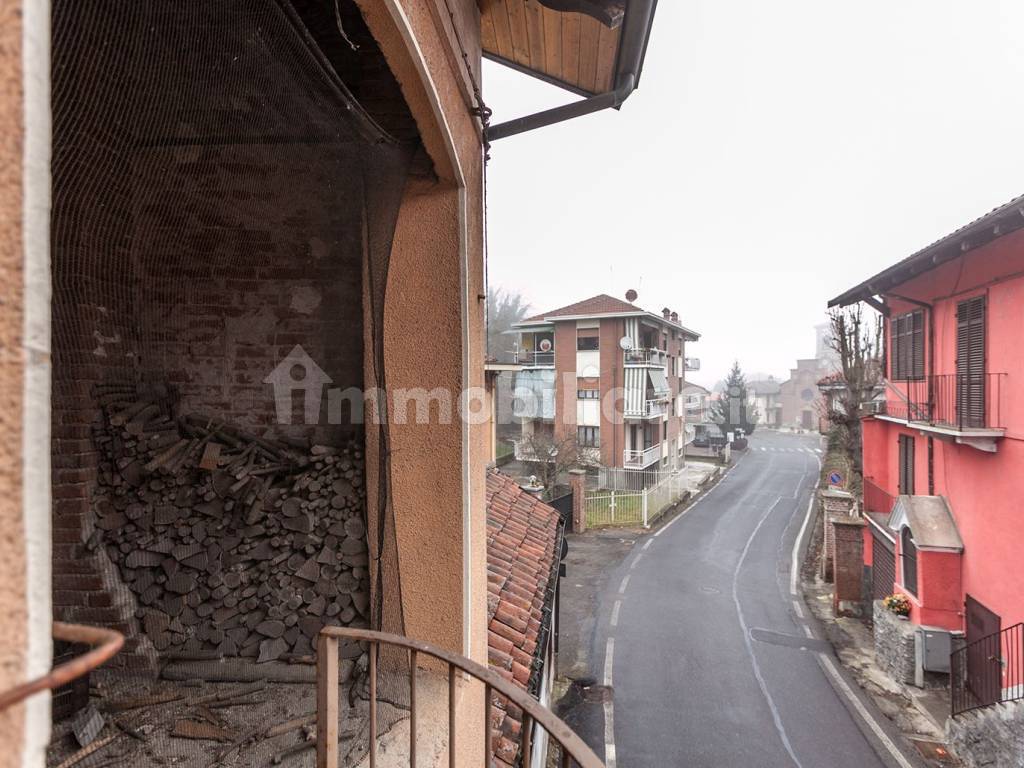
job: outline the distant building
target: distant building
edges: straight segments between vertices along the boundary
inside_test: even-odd
[[[559,445],[574,437],[579,451],[595,465],[638,470],[680,465],[684,456],[686,411],[683,400],[686,341],[696,342],[700,335],[682,326],[677,314],[665,308],[659,315],[612,296],[600,295],[523,320],[513,326],[520,331],[519,364],[523,367],[517,377],[514,415],[522,421],[522,438],[517,445],[517,460],[538,460],[537,444]]]
[[[751,381],[747,383],[747,397],[748,406],[756,409],[758,414],[757,425],[773,428],[779,427],[782,423],[782,405],[778,402],[781,389],[780,383],[772,377],[763,380]]]
[[[818,381],[831,372],[824,368],[821,361],[815,358],[797,360],[797,367],[790,369],[790,378],[780,384],[778,399],[779,426],[807,430],[818,430],[821,425],[822,408],[821,403],[821,394],[818,389]]]

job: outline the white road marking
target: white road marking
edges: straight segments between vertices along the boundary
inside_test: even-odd
[[[616,755],[614,737],[614,712],[611,691],[608,691],[603,707],[604,711],[604,719],[605,763],[609,768],[616,768]],[[613,683],[613,670],[614,638],[610,637],[607,641],[604,671],[604,685],[611,689]]]
[[[798,600],[793,600],[792,603],[795,612],[799,618],[803,619],[804,615],[802,607]]]
[[[634,558],[630,566],[630,570],[636,567],[636,566],[643,556],[643,552],[639,552]]]
[[[799,571],[799,556],[800,544],[803,539],[810,520],[814,502],[816,498],[816,494],[812,491],[803,522],[795,540],[792,552],[790,578],[790,592],[793,597],[797,596],[797,583]],[[818,479],[815,484],[814,491],[820,486],[820,476],[822,467],[820,458],[815,456],[818,466]]]
[[[911,764],[870,714],[839,673],[830,657],[823,653],[819,653],[818,657],[823,667],[839,689],[882,744],[902,768],[914,768]]]
[[[822,449],[818,448],[815,448],[814,450],[816,454],[821,454],[823,453]]]
[[[767,450],[766,447],[763,446],[759,448],[760,452],[761,450],[762,452]]]
[[[647,550],[651,545],[653,543],[653,539],[648,539],[644,545],[643,544],[642,550]]]
[[[757,534],[772,512],[783,498],[779,496],[761,518],[749,537],[742,551],[733,575],[732,592],[732,597],[737,613],[745,646],[761,691],[771,712],[776,729],[784,747],[797,768],[802,768],[802,764],[798,758],[790,742],[780,715],[761,672],[760,667],[753,649],[749,631],[743,613],[738,594],[738,587],[739,575],[752,543]]]
[[[627,587],[630,579],[630,575],[628,573],[623,579],[620,585],[619,594],[624,594]]]
[[[619,616],[619,612],[621,607],[621,600],[616,600],[613,606],[613,610],[611,616],[610,625],[617,628]]]
[[[802,625],[805,635],[809,638],[814,638],[813,632],[809,625],[806,624]]]

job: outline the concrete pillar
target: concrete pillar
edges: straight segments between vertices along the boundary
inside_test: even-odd
[[[586,531],[585,498],[585,490],[584,483],[586,474],[585,470],[579,469],[574,469],[569,471],[570,481],[570,485],[573,495],[572,518],[572,528],[574,533],[582,533]]]

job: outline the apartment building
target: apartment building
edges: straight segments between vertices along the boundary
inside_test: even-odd
[[[517,377],[517,396],[512,414],[522,422],[522,438],[516,447],[519,460],[538,460],[538,450],[574,442],[583,460],[596,466],[637,470],[681,466],[686,439],[685,373],[687,369],[686,342],[696,342],[700,335],[680,324],[678,314],[666,308],[658,315],[635,305],[636,293],[630,290],[624,300],[603,294],[525,319],[515,326],[520,335],[518,361],[522,368]]]
[[[1024,325],[1024,200],[1021,196],[833,299],[831,307],[864,301],[884,316],[887,352],[885,390],[863,421],[863,452],[865,527],[863,559],[868,590],[877,599],[895,591],[909,598],[911,623],[965,633],[966,651],[952,660],[953,713],[1021,698],[1024,693],[1024,573],[1020,566],[1019,479],[1024,471],[1024,358],[1019,349],[1020,330]],[[1015,717],[1024,722],[1024,702],[1018,702]]]

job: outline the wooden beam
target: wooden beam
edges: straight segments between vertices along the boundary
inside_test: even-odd
[[[872,307],[886,318],[890,317],[891,311],[890,307],[877,299],[873,296],[868,296],[863,299],[865,303]]]

